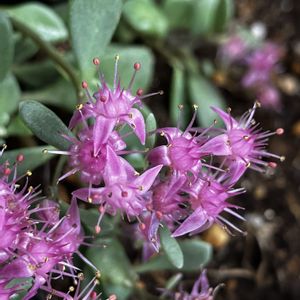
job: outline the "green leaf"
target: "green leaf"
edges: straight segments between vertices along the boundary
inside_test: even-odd
[[[47,143],[59,149],[63,150],[67,150],[70,146],[70,142],[65,139],[62,134],[70,136],[73,136],[73,134],[57,116],[57,115],[41,103],[34,101],[29,100],[27,101],[23,101],[20,103],[19,110],[20,115],[24,122],[38,138]]]
[[[168,31],[168,20],[163,13],[155,3],[149,0],[128,0],[125,4],[123,10],[123,14],[126,21],[137,31],[145,35],[158,38],[163,38],[167,35]]]
[[[13,71],[17,78],[23,83],[31,87],[39,87],[54,81],[58,76],[59,74],[55,68],[54,63],[50,60],[46,60],[36,63],[25,63],[14,66]]]
[[[184,0],[165,0],[163,3],[163,9],[166,16],[167,16],[170,27],[176,29],[176,28],[180,28],[189,29],[191,25],[191,16],[193,13],[193,6],[195,2],[195,1],[188,0],[190,1]]]
[[[223,32],[233,16],[234,10],[234,5],[232,0],[202,0],[194,2],[193,14],[191,17],[191,29],[194,34],[201,34],[205,35]]]
[[[140,46],[126,46],[115,44],[111,44],[107,49],[103,56],[101,58],[101,63],[100,67],[105,77],[105,80],[111,85],[113,84],[114,76],[114,61],[113,59],[115,55],[119,55],[118,68],[122,87],[127,87],[130,81],[134,70],[133,66],[135,62],[139,62],[141,65],[141,69],[137,72],[132,88],[134,94],[139,87],[146,90],[152,82],[154,66],[154,57],[152,52],[148,47]]]
[[[7,129],[6,136],[20,136],[25,137],[23,136],[28,136],[32,135],[32,133],[28,127],[27,127],[19,116],[17,116],[13,118],[8,125]]]
[[[29,38],[24,37],[23,35],[19,33],[15,33],[14,36],[15,44],[14,57],[13,62],[14,60],[14,64],[20,64],[29,59],[35,54],[36,54],[39,48],[38,47],[33,41]]]
[[[129,260],[122,245],[118,240],[114,238],[109,242],[105,248],[95,248],[91,247],[86,251],[86,256],[101,272],[101,282],[103,283],[104,289],[107,294],[115,293],[118,299],[126,299],[131,292],[134,286],[134,283],[137,278],[136,274],[133,270]],[[117,287],[117,289],[113,289]]]
[[[166,255],[171,263],[177,268],[182,268],[184,263],[184,259],[183,254],[179,245],[175,238],[171,237],[171,233],[167,226],[162,226],[164,227],[160,227],[159,232],[160,236],[160,240],[162,247],[164,250]]]
[[[15,78],[12,74],[8,73],[4,80],[0,82],[0,125],[5,126],[9,123],[10,117],[10,115],[16,111],[17,109],[20,97],[20,89],[18,84]]]
[[[191,74],[188,79],[188,86],[190,97],[191,103],[198,105],[198,113],[197,115],[198,121],[202,126],[206,127],[211,125],[217,117],[215,113],[210,109],[210,106],[215,106],[224,109],[225,107],[225,102],[222,96],[218,90],[206,79],[198,74]]]
[[[72,0],[70,7],[70,27],[73,47],[80,69],[82,78],[88,81],[90,80],[95,72],[95,67],[92,63],[92,59],[103,54],[107,45],[110,41],[118,23],[121,14],[122,6],[122,0]]]
[[[66,27],[63,22],[57,14],[51,9],[45,5],[38,3],[27,3],[9,9],[8,11],[9,15],[18,21],[25,24],[32,30],[39,34],[45,41],[54,42],[65,41],[68,37],[68,32]]]
[[[72,112],[74,111],[76,106],[77,100],[76,94],[73,86],[70,82],[63,78],[60,78],[55,82],[47,86],[42,89],[37,90],[23,93],[22,99],[32,99],[50,105],[56,106]]]
[[[33,280],[32,278],[24,277],[25,278],[20,278],[11,280],[6,286],[6,288],[10,288],[20,284],[22,284],[23,291],[16,294],[15,294],[8,299],[13,300],[23,300],[26,295],[27,291],[32,285]]]
[[[9,70],[13,60],[14,44],[12,27],[9,19],[5,13],[1,11],[0,12],[0,42],[1,40],[0,47],[0,54],[1,52],[0,59],[0,81],[2,81],[6,76]]]
[[[56,155],[48,154],[43,154],[43,150],[46,148],[50,150],[53,150],[54,148],[50,146],[40,146],[42,147],[21,148],[12,150],[4,151],[3,155],[0,158],[0,164],[2,164],[7,161],[9,161],[11,166],[15,163],[16,159],[16,158],[19,154],[23,154],[24,156],[24,160],[22,163],[18,164],[18,166],[17,170],[19,175],[25,174],[27,170],[31,170],[32,171],[36,168],[42,165],[49,160],[55,156]]]
[[[187,239],[185,240],[179,241],[179,244],[183,253],[184,260],[184,264],[181,270],[183,271],[190,272],[199,271],[201,267],[208,263],[212,256],[212,246],[209,244],[200,240],[194,239]],[[152,258],[148,261],[142,265],[137,266],[135,269],[136,272],[140,273],[156,271],[160,271],[167,270],[174,271],[178,270],[175,266],[170,263],[166,255],[167,254],[162,253]]]
[[[185,74],[183,68],[176,66],[173,67],[173,72],[171,81],[170,102],[169,100],[170,105],[170,109],[171,119],[173,123],[173,124],[177,124],[178,120],[179,114],[180,113],[180,120],[183,124],[182,125],[186,124],[187,120],[187,110],[185,107],[186,98],[185,95]],[[178,109],[179,104],[184,106],[184,110],[181,112],[179,112],[179,107]]]

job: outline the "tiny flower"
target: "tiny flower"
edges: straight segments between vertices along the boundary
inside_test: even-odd
[[[195,182],[191,186],[187,186],[184,190],[189,194],[189,201],[192,211],[192,212],[175,231],[172,236],[177,237],[189,233],[194,234],[205,230],[210,227],[214,222],[224,227],[229,226],[239,232],[243,232],[225,218],[220,214],[224,211],[240,219],[244,220],[245,219],[230,208],[241,208],[237,206],[229,203],[228,204],[227,199],[233,196],[243,193],[244,189],[232,189],[232,184],[227,183],[231,181],[228,174],[221,173],[221,175],[214,175],[204,174]]]
[[[283,134],[284,130],[282,128],[278,128],[275,132],[263,131],[259,129],[253,118],[256,109],[259,105],[259,103],[255,103],[252,109],[246,113],[238,120],[234,119],[230,114],[223,111],[218,108],[212,108],[220,117],[225,124],[226,128],[223,133],[213,138],[203,146],[203,148],[208,147],[212,154],[218,156],[224,156],[225,162],[233,176],[232,182],[236,182],[249,166],[252,169],[262,172],[267,166],[272,167],[277,164],[270,162],[265,162],[262,158],[275,158],[283,161],[285,158],[268,152],[265,148],[269,137],[276,134],[279,135]]]
[[[247,52],[247,46],[245,42],[240,36],[236,35],[234,35],[229,38],[222,46],[220,50],[220,55],[223,60],[230,63],[244,58]]]
[[[176,292],[174,296],[174,300],[213,300],[214,296],[214,289],[209,286],[209,283],[206,274],[206,270],[203,270],[198,280],[195,282],[193,287],[191,293],[189,293],[185,291]]]
[[[280,99],[279,91],[273,86],[269,84],[268,84],[261,86],[258,91],[257,97],[259,101],[260,102],[261,102],[263,106],[267,108],[271,108],[275,110],[275,111],[279,111],[282,106]]]
[[[112,148],[108,146],[107,151],[107,158],[109,162],[106,166],[103,175],[105,186],[98,188],[85,188],[72,192],[74,196],[82,200],[96,204],[100,204],[103,208],[102,213],[107,211],[111,214],[115,214],[118,210],[128,216],[137,216],[145,210],[146,202],[144,196],[147,193],[162,167],[161,165],[157,166],[146,171],[141,175],[137,176],[135,171],[127,161],[116,155]]]

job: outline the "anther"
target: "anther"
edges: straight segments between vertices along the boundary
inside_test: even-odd
[[[97,293],[94,291],[92,291],[90,295],[90,297],[92,300],[97,298]]]
[[[249,168],[251,165],[251,163],[249,162],[246,163],[246,168]]]
[[[143,192],[144,188],[143,186],[139,186],[138,188],[141,192],[142,190]]]
[[[270,162],[269,161],[268,166],[272,168],[276,168],[277,167],[277,163],[275,162]]]
[[[143,230],[141,231],[145,230],[146,226],[144,223],[139,223],[139,226],[140,230]]]
[[[165,136],[165,134],[162,130],[160,133],[161,136]]]
[[[120,58],[120,56],[118,55],[117,56],[116,54],[115,59],[117,62]]]
[[[52,298],[52,294],[48,294],[46,297],[46,300],[51,300]]]
[[[48,149],[43,149],[42,152],[44,154],[48,154]]]
[[[229,113],[230,113],[232,109],[229,107],[227,109],[228,114]]]
[[[140,70],[141,66],[141,64],[137,62],[135,63],[134,64],[134,68],[136,71]]]
[[[101,228],[98,224],[97,226],[96,224],[95,229],[96,234],[99,234],[101,232]]]
[[[141,174],[139,172],[135,171],[134,174],[134,176],[139,176]]]
[[[284,129],[282,128],[278,128],[276,131],[277,136],[278,135],[282,135],[284,133]]]
[[[77,105],[76,106],[77,111],[78,110],[82,110],[83,106],[83,104],[79,104]]]
[[[81,281],[85,280],[84,279],[84,274],[83,273],[79,273],[78,275],[78,279]]]
[[[117,300],[117,296],[114,294],[113,294],[109,296],[108,300]]]
[[[163,216],[162,212],[158,211],[156,213],[156,217],[159,219],[161,219]]]
[[[11,174],[11,170],[12,169],[6,168],[4,170],[4,175],[7,176]]]
[[[193,109],[196,111],[197,110],[199,106],[195,104],[193,104]]]
[[[95,276],[98,280],[101,276],[101,274],[99,270],[97,272],[96,270]]]
[[[88,197],[87,199],[88,203],[92,203],[93,201],[92,197]]]
[[[128,192],[126,191],[122,191],[121,194],[122,197],[128,197]]]
[[[101,95],[100,98],[101,103],[102,102],[106,102],[107,101],[107,97],[105,95]]]
[[[26,175],[28,176],[32,176],[32,172],[29,170],[27,170]]]
[[[142,95],[144,91],[142,90],[144,89],[138,88],[136,92],[136,93],[138,96],[142,96]]]
[[[24,159],[24,155],[23,154],[19,154],[19,156],[18,154],[16,159],[18,163],[19,161],[19,163],[23,161]]]
[[[98,209],[99,213],[101,213],[101,214],[105,212],[105,207],[102,205],[100,205]]]
[[[285,156],[281,156],[280,159],[281,162],[285,161],[286,157],[285,159]]]
[[[7,144],[3,144],[2,147],[3,150],[7,149]]]
[[[251,138],[250,137],[246,135],[242,137],[244,138],[243,139],[246,141],[247,141]]]
[[[158,93],[159,95],[163,95],[165,93],[163,92],[165,91],[162,90],[158,91]]]
[[[86,81],[82,81],[82,87],[83,89],[87,89],[88,87],[88,83]]]
[[[93,64],[95,65],[99,65],[100,63],[100,62],[99,58],[95,57],[94,59],[93,57]]]
[[[255,106],[256,108],[260,108],[261,107],[261,103],[260,102],[256,100],[255,102]]]
[[[69,287],[69,292],[74,292],[75,288],[72,286]]]
[[[179,104],[178,107],[179,110],[181,110],[185,107],[181,104]]]

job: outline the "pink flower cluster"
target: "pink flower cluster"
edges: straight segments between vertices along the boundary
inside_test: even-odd
[[[128,88],[121,90],[118,72],[118,57],[116,61],[114,86],[110,88],[100,72],[100,87],[92,96],[85,81],[82,86],[86,91],[88,102],[79,105],[70,122],[70,128],[77,127],[77,139],[67,137],[72,145],[67,152],[55,151],[51,152],[69,155],[69,164],[73,168],[60,179],[77,172],[89,186],[73,191],[73,197],[99,206],[99,218],[95,228],[96,234],[101,232],[100,222],[106,212],[114,216],[118,211],[130,220],[135,219],[139,222],[140,233],[152,248],[158,251],[159,247],[158,227],[163,224],[171,229],[174,237],[201,232],[216,223],[225,228],[243,232],[224,217],[223,212],[244,220],[235,210],[242,208],[227,201],[230,197],[243,193],[244,189],[234,187],[246,170],[251,169],[262,172],[268,167],[275,168],[277,164],[273,161],[265,162],[264,158],[284,160],[282,158],[265,150],[269,136],[283,134],[283,129],[279,128],[274,132],[263,132],[253,119],[255,111],[259,104],[258,102],[238,120],[231,116],[230,111],[225,112],[216,107],[211,109],[224,121],[225,128],[216,128],[214,123],[208,128],[193,128],[198,108],[194,106],[195,111],[192,120],[185,130],[181,130],[179,126],[158,129],[154,132],[146,133],[144,119],[138,108],[143,98],[139,89],[135,95],[132,94],[131,87],[136,73],[142,65],[134,63],[134,74]],[[142,144],[145,144],[146,137],[157,133],[166,139],[166,144],[151,149],[146,156],[152,167],[140,174],[121,156],[130,152],[119,130],[125,126],[130,126]],[[94,64],[98,66],[101,62],[94,58]]]
[[[91,265],[78,250],[84,239],[83,233],[81,229],[79,209],[74,199],[64,217],[59,218],[59,206],[57,202],[39,197],[39,193],[36,189],[28,185],[28,178],[31,174],[30,170],[23,176],[17,177],[17,167],[24,159],[23,155],[18,155],[14,166],[10,167],[8,162],[0,166],[0,232],[1,236],[0,249],[0,300],[7,300],[15,294],[26,290],[26,285],[31,287],[26,293],[23,299],[31,299],[39,289],[49,292],[49,298],[54,295],[67,300],[98,299],[96,293],[94,296],[94,288],[97,283],[96,277],[92,280],[90,288],[80,294],[80,282],[83,276],[73,264],[73,255],[76,254]],[[76,290],[72,285],[66,293],[52,289],[51,280],[68,277],[78,284]],[[26,176],[26,184],[20,189],[18,182]],[[75,290],[74,298],[68,295]]]
[[[248,44],[239,35],[234,35],[227,40],[226,43],[221,46],[220,52],[222,60],[228,64],[237,63],[246,67],[246,72],[242,79],[242,86],[254,92],[254,93],[258,100],[266,107],[279,111],[282,106],[280,99],[280,95],[278,90],[273,82],[273,74],[277,73],[280,59],[282,55],[282,49],[274,43],[270,42],[264,42],[257,47],[253,47]]]

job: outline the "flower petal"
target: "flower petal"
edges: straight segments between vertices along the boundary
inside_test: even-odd
[[[227,113],[220,109],[216,107],[211,107],[212,110],[219,115],[219,116],[223,121],[227,129],[228,130],[238,127],[238,122]]]
[[[163,165],[159,165],[157,166],[152,168],[146,171],[141,175],[135,179],[134,184],[135,185],[139,187],[143,187],[140,189],[138,189],[138,193],[142,194],[149,190],[158,174],[160,171]]]

